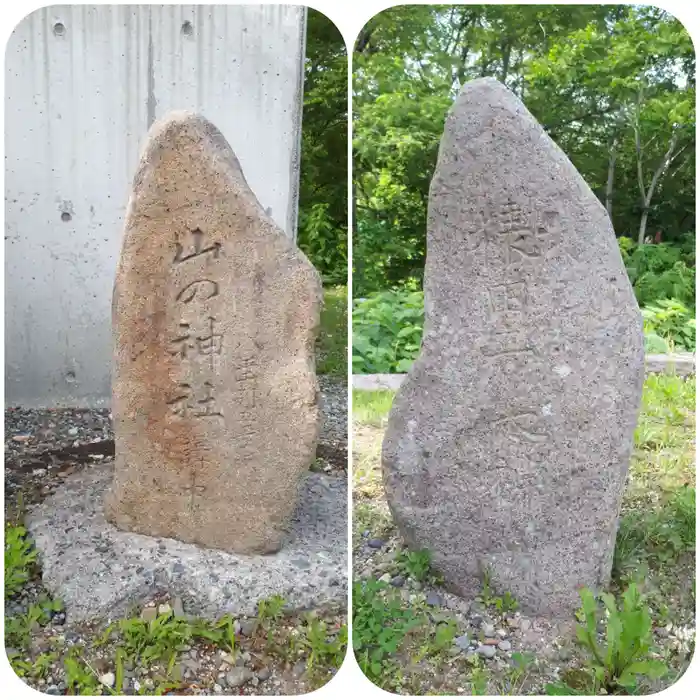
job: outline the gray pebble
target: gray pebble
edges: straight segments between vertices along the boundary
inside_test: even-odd
[[[115,685],[115,674],[111,671],[106,673],[99,677],[99,680],[101,684],[111,688]]]
[[[157,608],[153,607],[145,607],[141,613],[141,619],[149,622],[155,620],[158,614]]]
[[[483,631],[485,636],[488,637],[492,637],[495,633],[495,628],[492,624],[484,623],[482,627],[482,631]]]
[[[509,651],[511,648],[511,643],[507,640],[503,640],[498,644],[498,648],[502,651]]]
[[[455,638],[455,645],[462,650],[467,650],[470,644],[470,641],[467,635],[462,635]]]
[[[426,601],[427,605],[432,606],[442,606],[443,602],[442,598],[437,593],[430,591],[427,596]]]
[[[188,671],[195,673],[199,670],[199,662],[194,659],[188,658],[184,658],[181,662],[181,666],[185,668],[187,672]]]
[[[374,538],[369,540],[367,544],[371,548],[375,549],[379,549],[383,547],[384,545],[384,541],[378,538]]]
[[[493,658],[496,653],[496,648],[492,646],[488,645],[480,645],[476,650],[477,654],[485,658]]]
[[[249,669],[237,667],[226,673],[225,677],[227,685],[232,688],[239,687],[243,685],[253,678],[253,674]]]
[[[392,586],[397,587],[401,587],[404,585],[405,581],[405,577],[401,575],[397,575],[392,578],[390,582]]]
[[[183,603],[181,597],[177,596],[172,599],[172,609],[175,617],[181,618],[185,616]]]
[[[271,671],[267,668],[263,668],[257,672],[257,676],[259,680],[259,681],[263,682],[269,679],[271,675]]]
[[[240,633],[244,636],[251,636],[255,629],[256,624],[256,620],[252,619],[246,619],[241,621],[240,622]]]
[[[306,669],[306,664],[303,660],[295,664],[293,668],[293,672],[295,676],[300,677],[305,673]]]

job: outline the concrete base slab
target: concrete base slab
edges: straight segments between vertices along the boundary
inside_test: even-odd
[[[125,615],[132,607],[159,593],[181,596],[187,613],[214,618],[228,612],[238,615],[254,615],[260,600],[276,594],[282,595],[292,609],[314,608],[333,603],[345,604],[347,597],[347,485],[345,480],[312,473],[306,476],[301,489],[299,503],[289,528],[286,544],[276,554],[265,556],[241,556],[162,538],[155,538],[119,530],[104,520],[103,498],[113,476],[113,464],[109,463],[86,469],[69,477],[56,493],[30,511],[25,523],[40,553],[44,583],[49,591],[64,602],[68,621],[75,622]]]

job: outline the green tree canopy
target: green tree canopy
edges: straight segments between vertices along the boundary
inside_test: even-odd
[[[469,79],[490,75],[502,81],[521,98],[550,135],[558,142],[608,209],[617,233],[637,240],[661,230],[663,240],[672,242],[694,228],[695,56],[690,38],[680,23],[664,11],[649,7],[602,5],[557,6],[469,5],[461,6],[400,6],[380,13],[365,26],[355,45],[354,108],[354,291],[356,296],[393,286],[420,286],[424,263],[427,198],[445,116],[461,85]]]
[[[302,134],[298,243],[322,275],[326,284],[347,284],[347,211],[348,86],[347,53],[344,40],[335,25],[320,12],[309,9],[307,19],[307,36]]]

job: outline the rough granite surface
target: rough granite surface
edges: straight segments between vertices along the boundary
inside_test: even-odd
[[[281,547],[284,528],[296,505],[301,477],[314,460],[320,425],[314,347],[322,297],[321,279],[313,266],[267,215],[246,182],[235,155],[221,133],[205,118],[185,112],[174,112],[152,127],[133,183],[113,299],[114,367],[112,380],[116,473],[104,506],[107,519],[123,530],[164,537],[238,553],[272,553]]]
[[[122,615],[155,593],[168,593],[182,597],[189,614],[214,617],[230,612],[237,615],[255,615],[258,601],[274,594],[282,594],[291,609],[317,608],[327,604],[345,604],[347,595],[347,487],[345,479],[310,473],[302,481],[301,496],[285,534],[281,550],[271,555],[237,555],[177,541],[122,531],[106,521],[103,514],[102,501],[115,467],[109,463],[88,468],[69,476],[53,495],[30,511],[26,519],[27,527],[40,553],[44,586],[64,603],[67,616],[74,622]]]
[[[402,535],[411,547],[429,549],[450,590],[468,598],[478,594],[487,569],[495,592],[511,591],[526,613],[552,617],[567,616],[580,605],[578,587],[601,588],[609,579],[620,507],[644,377],[642,322],[607,213],[571,163],[515,95],[494,79],[484,78],[465,84],[448,116],[430,191],[425,282],[425,331],[420,355],[399,390],[390,415],[383,448],[384,483],[389,506]]]

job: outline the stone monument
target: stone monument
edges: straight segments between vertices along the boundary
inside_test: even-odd
[[[510,591],[529,615],[566,616],[579,606],[578,587],[604,587],[610,575],[621,498],[625,483],[644,374],[642,320],[607,213],[575,168],[515,95],[493,78],[466,83],[448,115],[430,191],[425,276],[425,329],[420,355],[397,394],[389,420],[382,457],[386,496],[396,522],[409,547],[429,549],[450,590],[467,598],[477,595],[487,570],[495,591]]]
[[[112,380],[116,462],[114,480],[105,502],[105,517],[121,529],[241,554],[270,553],[279,549],[285,527],[297,502],[300,479],[313,461],[319,429],[314,349],[322,296],[320,279],[313,266],[267,215],[248,186],[236,156],[222,134],[206,118],[178,111],[152,126],[133,184],[113,298],[114,363]]]

